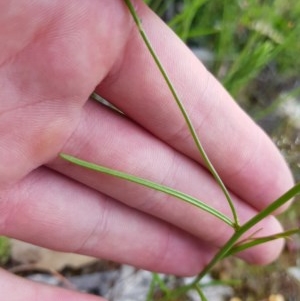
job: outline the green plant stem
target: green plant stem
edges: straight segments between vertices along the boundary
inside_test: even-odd
[[[182,102],[179,97],[172,83],[154,50],[143,28],[140,20],[130,0],[124,0],[136,24],[142,38],[151,55],[154,60],[166,83],[181,112],[185,120],[196,146],[204,161],[207,167],[211,173],[222,190],[224,194],[231,209],[234,221],[234,227],[237,231],[240,227],[237,214],[234,204],[226,187],[215,169],[209,159],[199,139],[195,129]]]
[[[194,286],[195,289],[199,295],[202,301],[208,301],[201,289],[198,284]]]
[[[175,197],[181,200],[191,204],[213,215],[221,220],[233,228],[234,228],[234,223],[228,217],[212,207],[189,195],[166,186],[138,177],[134,176],[130,174],[119,171],[112,169],[86,161],[80,159],[70,155],[61,153],[60,155],[63,159],[72,163],[88,169],[103,173],[132,182],[167,194]]]
[[[271,214],[276,210],[282,206],[298,194],[300,194],[300,183],[298,183],[284,194],[256,215],[243,225],[233,235],[208,264],[201,272],[195,280],[191,285],[192,286],[196,285],[203,277],[203,276],[207,274],[217,262],[227,256],[234,254],[235,252],[233,248],[236,243],[241,236],[255,225]],[[231,254],[231,249],[233,251]],[[255,239],[252,241],[255,242]],[[273,238],[276,239],[278,238]],[[250,247],[252,246],[247,246]]]

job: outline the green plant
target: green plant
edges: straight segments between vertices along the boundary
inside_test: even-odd
[[[6,237],[1,236],[0,239],[0,265],[1,265],[5,264],[8,260],[10,255],[10,246],[9,239]]]
[[[220,261],[225,258],[244,250],[269,241],[281,238],[285,238],[299,232],[298,228],[285,231],[281,233],[263,237],[249,237],[241,241],[238,240],[254,226],[298,194],[300,193],[300,183],[297,184],[267,207],[244,224],[240,224],[234,204],[228,191],[208,157],[200,141],[182,102],[179,98],[174,87],[153,48],[145,32],[134,8],[130,0],[124,0],[135,22],[143,40],[161,73],[163,78],[170,90],[179,109],[180,110],[200,155],[204,161],[208,170],[209,170],[222,190],[226,198],[232,213],[233,219],[226,216],[212,207],[197,199],[189,195],[166,186],[129,174],[115,170],[89,162],[80,159],[67,154],[61,154],[62,158],[70,162],[88,169],[103,173],[142,185],[147,187],[176,197],[181,200],[189,203],[213,215],[232,227],[234,233],[214,257],[191,284],[183,287],[177,290],[178,295],[190,289],[196,290],[203,301],[207,300],[206,299],[199,284],[200,280]],[[259,65],[260,51],[265,55],[270,49],[271,45],[267,43],[253,56]],[[158,276],[154,273],[154,280],[164,289],[163,285]],[[234,82],[235,78],[234,76],[235,72],[232,73],[230,81]],[[197,3],[200,7],[205,1],[198,1]],[[256,36],[250,42],[250,44],[254,43]],[[193,22],[191,18],[189,22]],[[242,54],[241,60],[244,58]]]
[[[296,0],[292,0],[287,3],[285,0],[267,1],[252,0],[244,1],[237,0],[229,1],[183,0],[173,0],[165,1],[147,0],[150,7],[163,17],[182,40],[190,45],[208,49],[214,57],[213,63],[210,67],[212,73],[216,75],[234,97],[239,99],[246,87],[266,69],[271,68],[285,81],[297,76],[300,68],[300,62],[298,58],[300,47],[298,40],[300,33],[300,25],[298,21],[300,17],[300,3]]]

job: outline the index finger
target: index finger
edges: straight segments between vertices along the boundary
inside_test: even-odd
[[[179,39],[157,16],[140,1],[134,1],[144,27],[160,59],[172,81],[185,106],[203,145],[208,155],[224,182],[233,192],[256,208],[260,210],[287,190],[293,183],[291,174],[285,162],[280,153],[269,138],[242,110],[221,85],[206,69],[184,44]],[[105,80],[100,84],[96,90],[99,94],[114,104],[128,116],[156,136],[187,156],[203,164],[183,118],[169,90],[141,38],[137,30],[133,28],[123,55]]]

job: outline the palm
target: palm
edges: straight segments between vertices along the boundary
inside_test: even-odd
[[[0,1],[1,11],[1,45],[7,45],[1,51],[1,63],[0,76],[2,84],[1,91],[1,117],[0,122],[1,144],[1,155],[8,166],[18,165],[17,170],[10,169],[9,173],[0,177],[5,179],[5,183],[18,179],[31,170],[53,158],[70,135],[77,123],[81,108],[97,85],[106,75],[111,67],[122,44],[122,40],[116,29],[115,40],[113,34],[108,43],[108,28],[114,28],[114,20],[122,21],[110,18],[112,6],[121,6],[118,4],[108,5],[102,2],[95,4],[93,0],[87,3],[76,1],[44,1],[37,5],[14,3],[18,1]],[[17,131],[20,138],[17,142],[14,137]],[[5,15],[9,9],[13,12],[8,17]],[[15,148],[19,149],[17,153],[8,151]],[[31,118],[30,126],[24,122]],[[30,150],[25,144],[31,141]]]
[[[122,0],[78,0],[12,1],[0,0],[0,43],[5,46],[0,48],[0,213],[0,226],[1,234],[62,251],[80,253],[127,263],[153,270],[184,275],[197,273],[231,234],[230,229],[218,226],[214,220],[176,200],[171,201],[152,191],[100,175],[95,175],[55,159],[61,151],[165,184],[190,193],[202,200],[207,200],[220,211],[228,213],[228,207],[215,183],[203,167],[193,144],[177,107],[137,32]],[[135,0],[136,6],[153,43],[190,111],[194,113],[193,119],[208,153],[232,192],[243,223],[291,185],[292,179],[285,163],[272,143],[238,107],[220,85],[166,26],[141,1]],[[242,254],[243,258],[258,262],[266,262],[276,257],[283,245],[279,242],[265,247],[266,252],[250,251]],[[89,95],[95,90],[123,111],[127,118],[88,101]],[[272,217],[259,226],[268,234],[281,231],[281,225]],[[0,271],[0,277],[9,283],[14,281]],[[35,286],[27,284],[35,295]],[[127,252],[119,250],[120,242]],[[12,293],[8,286],[5,295]],[[59,300],[69,300],[67,295]],[[201,126],[208,123],[207,129]]]

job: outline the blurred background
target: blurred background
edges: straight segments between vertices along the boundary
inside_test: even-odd
[[[144,0],[148,5],[173,29],[207,67],[223,84],[239,104],[264,129],[277,145],[290,165],[296,181],[300,180],[300,0],[261,1],[257,0],[214,0]],[[17,274],[34,280],[103,296],[113,301],[136,300],[200,300],[192,291],[180,296],[180,288],[191,280],[171,276],[154,274],[131,267],[87,257],[54,252],[0,236],[0,265]],[[225,260],[215,268],[205,281],[205,291],[209,301],[233,300],[254,301],[262,300],[277,301],[293,301],[300,300],[300,242],[299,235],[288,239],[284,252],[277,262],[267,267],[250,266],[236,259]],[[300,226],[300,207],[297,198],[290,210],[283,214],[280,218],[286,229]]]

